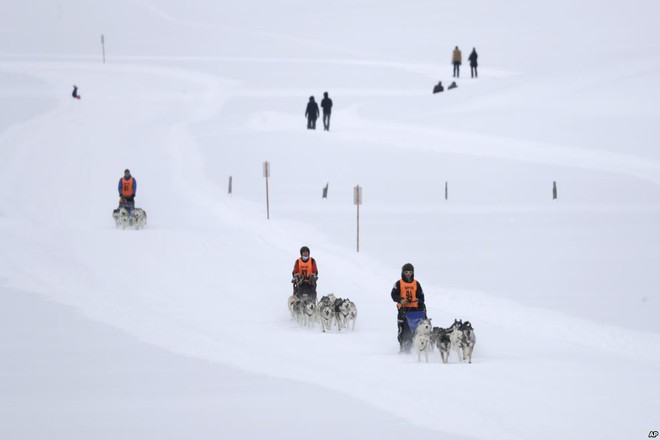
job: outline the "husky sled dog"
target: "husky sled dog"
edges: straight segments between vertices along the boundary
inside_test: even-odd
[[[450,338],[451,344],[451,348],[455,350],[458,356],[460,363],[466,360],[471,363],[473,350],[476,343],[476,337],[472,326],[469,321],[462,322],[462,320],[455,320],[449,330],[451,330]]]
[[[431,348],[431,336],[433,328],[432,324],[430,319],[424,319],[418,324],[413,335],[413,344],[418,354],[418,362],[421,362],[421,354],[424,353],[426,362],[428,362],[428,354]]]
[[[332,325],[332,322],[335,316],[334,305],[336,298],[334,294],[330,293],[329,295],[323,296],[317,305],[317,316],[320,323],[322,332],[329,331]]]
[[[476,343],[476,339],[472,325],[469,321],[465,321],[459,328],[460,334],[460,344],[462,349],[463,355],[463,360],[468,360],[468,363],[471,363],[473,350]]]
[[[463,352],[461,344],[461,337],[462,333],[460,330],[463,321],[455,318],[454,323],[446,330],[449,332],[451,349],[456,351],[460,363],[463,359],[462,356]]]
[[[295,304],[300,301],[298,297],[294,295],[289,296],[289,297],[287,301],[289,311],[291,315],[292,319],[297,320],[295,315],[294,310],[296,306]]]
[[[292,294],[295,298],[289,298],[292,310],[292,317],[302,326],[306,326],[313,327],[316,319],[316,304],[313,298],[303,295],[299,298]]]
[[[349,312],[347,317],[347,321],[346,323],[348,328],[348,324],[352,322],[351,329],[353,331],[355,330],[355,326],[357,317],[357,308],[354,302],[347,300],[348,302],[348,306]]]
[[[301,301],[302,307],[301,325],[308,327],[314,327],[316,319],[316,302],[314,298],[303,297]]]
[[[337,323],[338,330],[341,331],[342,328],[348,328],[349,321],[352,321],[352,329],[354,330],[357,314],[357,309],[354,303],[348,299],[337,298],[334,304],[335,312],[335,319]]]
[[[133,213],[134,217],[134,225],[135,229],[142,229],[146,226],[147,222],[147,216],[146,211],[145,211],[141,208],[135,208]]]
[[[430,339],[431,343],[431,347],[437,347],[440,353],[441,359],[443,363],[447,363],[450,351],[451,345],[450,336],[448,330],[440,327],[434,327],[432,331]]]
[[[126,207],[121,206],[113,211],[113,218],[117,227],[121,227],[122,229],[126,229],[128,227],[136,229],[141,229],[145,227],[147,222],[147,214],[143,209],[139,208],[134,208],[133,213],[133,219],[130,218],[129,211]]]

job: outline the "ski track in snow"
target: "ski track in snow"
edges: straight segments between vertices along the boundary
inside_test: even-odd
[[[138,138],[163,141],[152,152],[159,162],[149,166],[147,158],[136,158],[142,169],[164,168],[152,182],[140,181],[141,189],[159,187],[160,196],[151,198],[146,208],[154,225],[139,234],[110,230],[108,201],[113,186],[103,174],[92,179],[93,196],[79,195],[90,207],[75,220],[68,219],[56,184],[37,195],[21,187],[13,194],[3,194],[18,210],[2,220],[5,234],[21,235],[27,245],[2,258],[15,264],[2,270],[13,286],[42,293],[82,309],[87,316],[122,328],[140,339],[181,353],[232,365],[261,374],[286,377],[335,389],[387,410],[399,407],[412,408],[408,418],[418,425],[461,435],[465,428],[448,420],[481,420],[469,433],[481,439],[496,431],[503,438],[558,438],[557,418],[573,418],[569,410],[541,402],[542,418],[518,422],[503,413],[527,406],[526,400],[511,403],[506,409],[490,396],[494,387],[505,400],[507,390],[517,386],[516,368],[538,368],[542,379],[555,383],[551,395],[586,393],[592,383],[557,379],[548,370],[562,371],[562,363],[584,357],[605,365],[610,359],[623,357],[640,362],[660,362],[659,335],[611,327],[490,298],[483,293],[450,291],[437,286],[425,286],[426,291],[440,291],[440,307],[431,305],[428,312],[438,325],[448,325],[454,317],[469,316],[477,330],[478,341],[473,365],[458,365],[453,353],[451,365],[440,365],[438,352],[433,353],[431,365],[417,364],[416,358],[397,355],[394,343],[394,306],[372,287],[391,284],[390,278],[368,274],[356,277],[355,256],[328,241],[324,265],[359,281],[357,286],[339,282],[346,292],[362,291],[356,332],[321,334],[318,329],[306,330],[289,321],[285,306],[290,258],[287,244],[295,240],[295,224],[277,221],[267,225],[255,218],[258,208],[234,200],[224,201],[223,192],[205,177],[204,161],[190,124],[217,117],[227,96],[252,92],[216,76],[191,71],[136,65],[101,66],[88,64],[17,62],[0,64],[2,72],[29,73],[57,89],[68,88],[71,76],[86,78],[88,85],[82,93],[86,109],[72,109],[70,99],[60,99],[54,109],[2,132],[4,170],[0,179],[3,188],[13,180],[46,175],[53,183],[66,178],[69,169],[79,170],[93,166],[119,169],[136,146],[121,146],[122,134],[147,130]],[[418,148],[447,153],[614,171],[660,184],[660,164],[627,155],[564,148],[509,139],[484,138],[466,133],[424,129],[411,124],[382,125],[367,119],[361,129],[336,134],[341,141]],[[225,300],[236,287],[233,281],[222,279],[186,261],[210,261],[229,265],[232,256],[223,255],[223,246],[245,240],[270,249],[249,265],[274,264],[282,267],[283,278],[255,279],[249,266],[235,269],[237,279],[250,280],[253,293],[242,298],[244,310],[259,310],[253,317],[243,312],[224,316]],[[101,127],[97,119],[110,111],[131,111],[124,125],[103,130],[115,150],[105,153],[93,143],[94,131]],[[523,354],[538,344],[550,345],[558,356],[544,364]],[[166,252],[177,249],[167,268],[149,261],[150,252]],[[472,395],[455,394],[456,405],[444,404],[444,389],[459,389],[469,383]],[[173,118],[160,120],[159,107],[173,101],[181,103]],[[95,261],[111,269],[100,269],[86,259],[99,247],[107,247],[108,255]],[[64,125],[87,140],[52,139]],[[120,260],[125,245],[134,249],[139,268]],[[512,373],[502,378],[488,364],[508,363]],[[70,145],[70,154],[63,159],[60,152],[45,152],[48,145]],[[105,80],[126,86],[125,90],[104,91],[101,85]],[[399,384],[395,379],[403,367],[414,380]],[[517,395],[534,401],[536,389],[532,386]],[[211,227],[236,234],[230,238],[207,232]],[[84,269],[76,274],[69,273],[63,259]],[[177,183],[186,179],[195,191],[181,191]],[[133,93],[145,93],[141,101],[126,102]],[[391,272],[376,261],[368,262],[382,273]],[[195,291],[186,290],[186,279],[195,279]],[[39,215],[45,210],[60,217],[58,221]],[[98,148],[98,160],[86,153],[87,148]],[[589,422],[599,423],[598,415],[583,415]],[[137,279],[137,290],[121,291]],[[236,337],[243,326],[249,326],[251,331]],[[493,405],[486,414],[481,400]],[[386,66],[414,70],[416,66]],[[190,221],[192,231],[181,232]],[[516,349],[506,345],[519,339]],[[647,372],[636,383],[643,385]],[[52,163],[66,164],[53,170]],[[583,374],[593,373],[587,364]],[[65,237],[76,236],[70,244]]]

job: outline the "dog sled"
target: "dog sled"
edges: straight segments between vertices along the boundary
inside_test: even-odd
[[[411,350],[413,342],[413,336],[420,322],[428,318],[425,311],[409,311],[404,308],[402,310],[403,314],[399,316],[399,330],[401,333],[399,334],[400,352],[407,353]],[[407,324],[408,329],[406,327],[403,323]]]
[[[409,326],[411,335],[414,334],[417,327],[421,321],[427,319],[426,311],[410,311],[405,313],[405,317]]]
[[[122,199],[117,209],[113,210],[113,218],[117,228],[126,229],[128,228],[137,230],[142,229],[146,226],[147,220],[147,213],[141,208],[136,208],[133,204]],[[132,211],[132,217],[131,214],[131,209]]]
[[[294,285],[294,295],[302,299],[303,296],[311,298],[316,302],[317,298],[316,283],[316,276],[312,275],[308,276],[297,275],[293,278],[292,282]]]

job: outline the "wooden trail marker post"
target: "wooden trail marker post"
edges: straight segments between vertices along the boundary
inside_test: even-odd
[[[267,215],[267,219],[269,219],[269,185],[270,169],[270,165],[268,161],[263,162],[263,171],[264,177],[266,180],[266,201]]]
[[[357,252],[359,252],[360,238],[359,240],[360,235],[359,218],[360,220],[359,210],[360,206],[362,203],[362,188],[358,185],[354,187],[354,203],[357,207]]]

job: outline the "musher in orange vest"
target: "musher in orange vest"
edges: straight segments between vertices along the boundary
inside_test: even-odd
[[[137,183],[135,178],[131,176],[130,170],[126,169],[122,178],[120,178],[118,185],[118,189],[120,200],[120,207],[125,207],[129,212],[129,223],[132,224],[133,220],[133,212],[135,205],[134,199],[136,194],[137,187]]]
[[[397,319],[398,327],[398,339],[401,352],[409,352],[412,346],[412,333],[405,315],[411,311],[421,311],[426,312],[424,299],[424,295],[421,284],[414,278],[414,266],[410,263],[406,263],[402,267],[401,279],[395,283],[391,293],[392,300],[397,303],[398,313]]]
[[[318,277],[318,271],[315,259],[310,256],[310,250],[306,245],[300,248],[300,257],[295,262],[294,267],[292,272],[293,294],[300,298],[303,295],[307,295],[315,300],[317,296],[316,291],[316,281]]]

